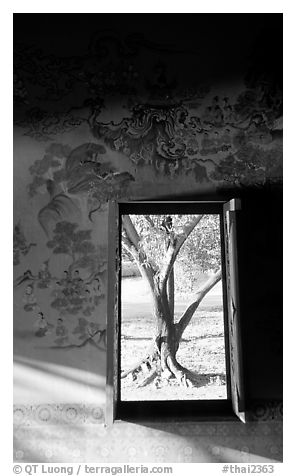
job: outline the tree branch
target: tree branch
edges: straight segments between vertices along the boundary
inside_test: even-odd
[[[144,215],[144,217],[148,223],[149,223],[152,228],[155,228],[155,224],[149,215]]]
[[[166,284],[174,263],[181,248],[191,233],[200,221],[204,215],[198,215],[191,220],[188,224],[184,226],[180,234],[176,235],[172,231],[170,234],[170,239],[163,266],[159,274],[159,284],[162,290]]]
[[[122,221],[123,227],[126,232],[128,238],[135,248],[137,249],[138,251],[140,238],[132,221],[129,215],[122,215]]]
[[[122,220],[123,226],[126,233],[127,237],[122,236],[122,244],[133,257],[137,265],[142,277],[147,279],[152,293],[153,295],[155,287],[153,279],[155,272],[151,264],[147,259],[145,252],[139,247],[140,238],[129,216],[130,215],[123,215]]]
[[[196,217],[191,220],[188,224],[184,225],[184,226],[181,233],[178,234],[178,242],[177,247],[178,245],[178,252],[191,233],[203,217],[203,215],[197,215]]]
[[[183,333],[190,322],[195,312],[202,300],[205,296],[217,283],[221,279],[222,273],[221,269],[212,276],[197,290],[196,299],[187,309],[176,325],[176,330],[177,342],[181,339]]]

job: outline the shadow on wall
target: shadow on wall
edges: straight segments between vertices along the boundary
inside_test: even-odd
[[[87,362],[82,360],[81,369],[66,365],[54,364],[47,361],[39,361],[16,355],[14,359],[14,404],[40,404],[45,403],[49,404],[56,403],[76,403],[97,404],[105,405],[105,369],[99,362],[99,360],[96,353],[96,357],[88,355],[89,360],[95,359],[95,363],[97,367],[96,371],[86,371],[84,367],[88,367]],[[101,363],[105,360],[105,354],[102,353]]]
[[[153,431],[164,432],[185,438],[188,445],[187,454],[193,457],[192,462],[197,462],[198,460],[194,458],[194,454],[201,453],[201,448],[208,457],[206,461],[217,462],[261,462],[273,460],[278,461],[282,460],[282,421],[267,422],[259,421],[243,424],[239,421],[235,422],[226,421],[217,423],[213,422],[193,422],[187,421],[182,423],[172,422],[151,422],[143,424]]]
[[[45,363],[49,365],[65,367],[73,368],[80,371],[87,370],[99,375],[105,375],[106,363],[106,351],[105,344],[98,343],[92,339],[85,339],[82,343],[78,342],[61,347],[53,345],[51,341],[46,342],[47,345],[41,345],[44,343],[37,340],[33,332],[27,329],[20,330],[16,329],[14,333],[14,353],[17,359],[23,359],[27,361],[39,363]],[[106,340],[106,332],[104,329],[104,337]]]
[[[155,428],[148,428],[144,426],[120,422],[107,429],[102,425],[92,424],[82,425],[78,422],[69,423],[61,421],[57,424],[42,423],[33,427],[21,426],[15,431],[15,460],[22,462],[52,462],[61,463],[70,461],[74,463],[79,462],[132,463],[157,463],[189,463],[193,462],[204,463],[269,463],[282,462],[281,424],[251,423],[244,426],[238,423],[216,424],[196,424],[189,423],[177,424],[172,422],[164,427],[160,425]]]

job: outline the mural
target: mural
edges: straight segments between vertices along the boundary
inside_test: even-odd
[[[135,179],[129,172],[120,172],[108,159],[106,147],[95,143],[86,143],[75,148],[59,143],[51,143],[46,149],[43,157],[34,161],[29,168],[31,180],[27,185],[28,198],[38,201],[41,195],[49,197],[47,204],[40,208],[36,217],[43,234],[38,237],[52,254],[46,257],[37,272],[27,269],[17,276],[14,282],[17,295],[23,289],[21,298],[24,311],[37,316],[34,326],[36,337],[46,337],[47,345],[64,347],[79,346],[94,342],[100,349],[105,347],[105,316],[98,318],[98,309],[105,297],[106,251],[105,245],[94,243],[92,236],[93,220],[93,213],[100,211],[110,198],[127,198],[129,186]],[[16,267],[21,264],[20,257],[27,254],[36,243],[27,243],[19,222],[14,228],[14,263]],[[66,269],[61,269],[58,276],[53,274],[50,265],[54,255],[61,255],[68,260]],[[43,299],[49,303],[52,317],[47,317],[43,308]],[[85,223],[91,228],[81,229],[81,223]],[[40,290],[44,290],[44,297],[40,294]]]
[[[272,49],[274,45],[273,35],[258,37],[240,74],[223,81],[203,74],[203,65],[199,63],[201,48],[197,41],[186,45],[180,37],[179,46],[173,45],[169,38],[160,42],[150,38],[151,34],[129,32],[125,35],[114,31],[88,31],[88,43],[77,54],[74,47],[69,54],[48,51],[45,47],[33,45],[23,40],[15,43],[14,72],[15,127],[17,140],[25,139],[29,153],[24,154],[26,190],[23,200],[27,204],[27,218],[31,213],[31,208],[38,209],[31,241],[26,238],[22,225],[26,218],[16,213],[14,233],[15,299],[22,312],[34,319],[32,330],[36,341],[50,347],[67,348],[89,344],[104,348],[106,323],[104,314],[106,279],[106,243],[101,238],[106,235],[106,219],[104,231],[99,228],[100,219],[106,218],[106,203],[111,199],[125,199],[170,193],[197,193],[201,190],[214,191],[226,188],[282,183],[282,100],[281,79],[275,70]]]
[[[29,252],[32,247],[36,246],[36,243],[28,243],[25,237],[23,232],[21,223],[20,222],[15,225],[14,229],[13,238],[13,263],[15,266],[19,264],[22,256],[26,256]]]
[[[111,198],[128,197],[128,186],[134,179],[130,173],[117,171],[110,161],[104,159],[105,147],[99,144],[91,143],[86,143],[72,150],[69,146],[61,144],[52,144],[47,148],[44,157],[36,162],[28,169],[33,178],[28,187],[29,196],[33,197],[37,194],[41,187],[46,188],[49,200],[46,206],[39,210],[38,220],[46,235],[49,233],[49,222],[56,222],[62,217],[66,217],[72,214],[81,220],[83,212],[87,214],[90,220],[93,213]]]
[[[93,132],[96,137],[101,138],[113,149],[121,152],[128,156],[136,168],[144,166],[151,166],[156,175],[164,175],[172,178],[182,173],[193,173],[197,181],[208,180],[206,168],[193,158],[200,149],[198,134],[203,130],[198,130],[198,117],[191,117],[187,125],[187,119],[188,113],[184,106],[163,106],[158,107],[145,105],[139,105],[133,108],[131,118],[126,118],[117,124],[113,122],[106,124],[97,122],[93,126]]]
[[[237,103],[231,104],[228,97],[221,98],[217,96],[206,98],[199,111],[194,112],[182,105],[174,105],[162,104],[157,106],[149,104],[135,106],[132,110],[130,118],[125,118],[119,123],[104,123],[96,121],[93,126],[93,134],[114,149],[126,154],[137,168],[145,166],[152,167],[155,173],[174,179],[181,175],[194,175],[196,182],[209,181],[229,181],[238,186],[246,181],[261,183],[270,178],[280,180],[282,174],[281,165],[281,147],[278,139],[281,135],[281,125],[278,119],[279,110],[266,107],[263,91],[257,91],[257,98],[248,91],[238,97]],[[206,164],[210,164],[211,171],[208,175]]]
[[[211,88],[198,87],[192,90],[175,86],[166,76],[166,71],[163,66],[157,79],[147,84],[145,93],[125,92],[117,82],[111,92],[108,88],[100,89],[100,97],[89,96],[78,109],[82,115],[69,118],[69,113],[43,113],[35,108],[26,110],[25,120],[16,122],[23,127],[31,127],[24,133],[38,139],[51,140],[58,133],[67,131],[84,123],[88,125],[94,138],[104,141],[106,145],[128,157],[134,171],[149,167],[155,175],[175,179],[181,176],[193,176],[197,182],[206,182],[221,186],[232,182],[237,186],[255,182],[261,184],[269,180],[281,181],[282,104],[280,91],[261,79],[260,82],[249,82],[248,87],[235,98],[223,95],[211,94]],[[51,148],[40,162],[30,170],[35,180],[30,184],[32,195],[38,186],[45,184],[51,197],[57,200],[52,203],[51,212],[56,205],[67,206],[67,194],[77,195],[90,189],[91,178],[95,181],[92,186],[103,191],[91,195],[94,201],[110,197],[110,189],[114,184],[109,173],[115,171],[110,161],[101,163],[106,151],[103,146],[94,144],[82,144],[80,149],[71,153],[62,145],[57,157],[53,157]],[[130,113],[120,120],[102,121],[100,116],[106,107],[104,103],[109,93],[112,97],[116,92],[122,97],[123,105]],[[116,177],[115,183],[122,187],[121,180],[125,182],[128,176]],[[45,177],[51,170],[55,170],[54,177]],[[63,167],[56,161],[66,159]],[[58,189],[62,196],[56,193],[55,185],[61,185]],[[53,119],[54,114],[59,114],[61,118]],[[51,126],[55,123],[60,124],[55,128]],[[68,71],[64,68],[63,75]],[[248,158],[250,152],[253,157]]]
[[[53,255],[59,254],[68,255],[71,264],[64,271],[61,277],[53,276],[50,270],[50,258],[44,261],[37,274],[33,274],[31,270],[27,270],[15,279],[14,287],[23,289],[22,303],[24,311],[37,313],[38,317],[34,325],[36,337],[44,337],[54,333],[55,337],[54,343],[59,346],[66,346],[72,342],[67,325],[68,318],[78,316],[76,326],[72,331],[72,335],[77,335],[81,345],[85,344],[91,339],[98,335],[100,343],[104,335],[103,327],[85,318],[91,318],[96,311],[100,302],[104,297],[104,282],[107,265],[105,248],[99,245],[95,246],[91,240],[91,230],[79,230],[78,224],[63,221],[57,223],[53,231],[53,237],[45,245],[51,250]],[[42,311],[42,302],[37,301],[36,290],[41,297],[40,290],[50,290],[50,305],[57,316],[56,324],[51,324]]]

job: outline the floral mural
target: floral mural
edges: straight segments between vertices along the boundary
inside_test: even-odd
[[[73,330],[73,334],[79,334],[79,338],[86,336],[85,342],[95,335],[102,331],[92,322],[87,320],[86,317],[90,318],[95,312],[100,302],[104,297],[104,283],[107,264],[105,247],[95,246],[91,240],[91,230],[79,230],[78,224],[64,221],[57,223],[53,231],[53,238],[45,244],[55,255],[59,254],[68,255],[70,259],[70,263],[61,276],[53,276],[50,270],[50,258],[44,261],[37,274],[33,274],[31,270],[27,270],[14,281],[15,288],[23,288],[23,311],[38,313],[38,318],[34,325],[36,329],[35,336],[42,337],[55,332],[56,336],[55,343],[59,345],[65,345],[69,343],[68,329],[64,322],[64,316],[86,316],[78,318],[79,326]],[[36,289],[43,290],[50,289],[50,307],[57,312],[57,321],[55,326],[47,321],[42,310],[42,302],[37,302]],[[84,327],[91,330],[91,334],[87,336],[85,329],[79,333],[82,323],[84,323]]]

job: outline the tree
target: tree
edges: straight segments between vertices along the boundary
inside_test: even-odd
[[[135,378],[139,371],[143,366],[150,371],[142,381],[138,381],[138,386],[144,386],[156,378],[166,379],[175,378],[182,384],[186,386],[192,385],[196,376],[179,363],[176,356],[182,336],[202,300],[221,278],[219,227],[218,215],[173,215],[173,217],[166,215],[122,215],[122,246],[132,257],[136,263],[143,278],[148,282],[151,294],[156,328],[154,340],[146,355],[130,369],[122,372],[121,379],[132,373]],[[207,281],[197,287],[194,299],[177,322],[175,318],[175,268],[177,257],[183,277],[183,287],[190,280],[189,275],[195,267],[197,275],[199,270],[213,272]]]

